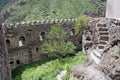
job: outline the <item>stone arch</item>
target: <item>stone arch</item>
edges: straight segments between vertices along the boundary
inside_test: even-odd
[[[10,61],[10,65],[13,65],[14,63],[14,61]]]
[[[16,64],[19,65],[20,65],[20,60],[16,60]]]
[[[10,40],[8,38],[6,41],[7,46],[10,47]]]
[[[71,29],[70,32],[70,34],[72,37],[75,33],[75,29]]]
[[[40,40],[41,42],[44,38],[45,40],[45,32],[41,32],[40,35]]]
[[[19,46],[24,46],[25,44],[25,37],[24,36],[20,36],[19,39]]]
[[[36,51],[39,51],[39,49],[40,48],[36,47]]]

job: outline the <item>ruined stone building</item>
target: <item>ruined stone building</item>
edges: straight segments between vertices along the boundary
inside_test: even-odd
[[[61,24],[63,28],[67,33],[65,39],[67,41],[71,41],[76,45],[74,46],[78,46],[78,49],[80,45],[79,41],[81,40],[75,38],[74,31],[75,21],[77,20],[73,19],[62,19],[60,20],[45,21],[39,22],[40,21],[27,23],[22,22],[24,23],[8,24],[4,24],[3,27],[5,27],[6,35],[6,41],[9,54],[9,61],[11,62],[9,62],[12,68],[13,69],[14,69],[19,66],[30,62],[40,60],[47,57],[47,55],[42,54],[41,51],[41,45],[46,39],[47,41],[47,35],[52,25],[57,24]]]

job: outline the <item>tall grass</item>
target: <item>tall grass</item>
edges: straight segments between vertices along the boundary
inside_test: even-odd
[[[38,61],[38,62],[31,63],[27,65],[22,66],[18,68],[17,69],[14,73],[13,71],[13,80],[56,80],[56,76],[63,70],[67,70],[67,72],[63,79],[64,80],[68,80],[70,75],[71,70],[70,72],[72,66],[78,64],[85,59],[85,57],[82,52],[77,53],[74,57],[59,58],[59,59],[52,60],[48,62],[45,61],[41,62]],[[21,73],[18,72],[20,71]],[[47,63],[44,63],[45,62]]]

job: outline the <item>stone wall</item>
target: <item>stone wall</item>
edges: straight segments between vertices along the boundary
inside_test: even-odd
[[[41,21],[38,21],[26,23],[25,22],[13,24],[3,24],[5,28],[6,34],[6,41],[8,49],[10,62],[11,66],[13,69],[20,65],[28,63],[32,61],[36,61],[41,59],[42,58],[46,58],[47,56],[42,54],[41,51],[41,47],[40,47],[43,42],[48,39],[47,36],[50,30],[51,26],[57,24],[61,24],[63,28],[67,33],[65,37],[65,40],[68,41],[72,41],[75,45],[76,47],[77,45],[79,49],[80,47],[79,42],[81,41],[77,38],[75,38],[74,30],[75,22],[77,20],[73,19],[65,19],[57,20],[58,19],[50,21],[49,20],[40,22]]]
[[[5,34],[4,29],[2,25],[1,18],[0,21],[0,80],[11,80],[11,72],[8,58],[8,54],[5,41]]]

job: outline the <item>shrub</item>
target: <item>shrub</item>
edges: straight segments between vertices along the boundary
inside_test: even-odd
[[[67,54],[69,54],[74,53],[75,47],[72,43],[73,42],[66,42],[64,39],[66,33],[65,32],[61,26],[62,25],[55,25],[53,26],[52,26],[49,33],[48,32],[48,36],[49,40],[44,42],[44,44],[42,46],[42,52],[46,54],[49,54],[49,56],[63,57],[64,56]]]
[[[88,25],[88,23],[90,19],[90,18],[84,16],[80,16],[79,18],[78,16],[77,22],[75,24],[75,34],[78,35],[82,35],[84,30],[86,30]]]

